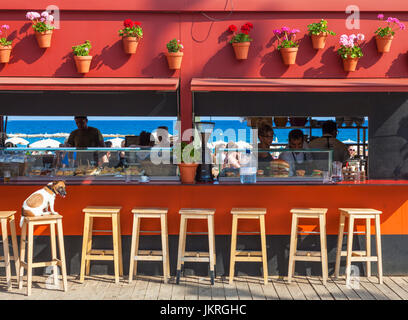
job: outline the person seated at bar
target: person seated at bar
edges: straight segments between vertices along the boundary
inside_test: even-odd
[[[274,136],[274,132],[272,128],[269,124],[265,124],[258,128],[258,138],[260,142],[258,144],[258,167],[260,170],[264,170],[268,167],[269,167],[270,162],[274,160],[270,152],[260,152],[260,150],[270,150],[270,148],[272,144]]]
[[[290,176],[303,176],[309,173],[309,164],[312,159],[311,153],[305,152],[283,152],[279,155],[279,159],[283,160],[289,163],[290,166],[289,173]],[[288,149],[306,149],[309,147],[305,141],[305,137],[303,131],[299,129],[294,129],[289,132],[288,140]]]
[[[352,146],[354,145],[348,147],[349,157],[350,160],[357,158],[358,158],[356,152],[357,154],[357,151],[356,146]]]
[[[106,147],[101,132],[96,128],[88,126],[88,121],[87,116],[75,116],[75,122],[78,129],[71,132],[68,138],[67,142],[67,146],[76,148],[97,147]],[[98,152],[78,152],[77,159],[79,165],[90,165],[92,162],[95,166],[98,162]]]
[[[337,126],[336,122],[329,120],[323,123],[322,128],[322,137],[314,139],[309,143],[309,147],[313,149],[330,149],[334,150],[333,153],[333,161],[339,161],[344,165],[349,158],[349,154],[347,146],[342,142],[336,138],[338,133]]]

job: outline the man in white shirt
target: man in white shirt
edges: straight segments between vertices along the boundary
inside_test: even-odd
[[[289,176],[304,175],[308,168],[308,164],[312,159],[311,154],[307,152],[282,152],[279,157],[279,159],[284,160],[290,164]],[[302,130],[298,129],[294,129],[289,132],[289,138],[288,149],[308,149],[308,145],[304,140],[304,135]]]
[[[349,158],[349,154],[347,146],[336,138],[338,132],[337,128],[337,124],[333,121],[330,120],[323,123],[322,128],[322,133],[323,133],[322,137],[314,139],[309,143],[309,147],[315,149],[330,149],[334,150],[333,153],[333,161],[338,161],[343,163],[343,166]]]

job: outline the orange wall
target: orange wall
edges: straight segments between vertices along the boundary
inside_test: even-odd
[[[281,235],[290,234],[291,217],[289,210],[294,207],[328,207],[327,224],[327,234],[337,234],[338,228],[338,207],[370,207],[383,211],[381,222],[382,234],[408,234],[408,204],[406,196],[408,192],[408,186],[373,186],[367,185],[355,186],[268,186],[254,185],[250,186],[238,185],[225,186],[217,185],[183,185],[163,186],[155,185],[73,186],[68,185],[66,198],[57,198],[55,205],[55,210],[64,216],[63,224],[65,235],[82,235],[83,221],[82,209],[89,205],[109,205],[122,206],[121,219],[122,235],[131,235],[132,220],[131,209],[136,206],[165,207],[169,208],[169,234],[179,234],[179,217],[178,210],[183,207],[205,207],[216,208],[215,221],[215,228],[216,234],[230,234],[232,222],[230,211],[231,207],[267,207],[266,226],[267,234]],[[18,222],[20,218],[20,209],[23,202],[30,194],[39,188],[39,186],[2,186],[0,188],[0,210],[16,210]],[[239,230],[257,231],[258,224],[249,221],[239,225]],[[155,221],[145,221],[142,225],[142,230],[159,230],[159,223]],[[196,231],[205,231],[205,225],[200,221],[192,221],[189,225],[189,230]],[[95,223],[95,229],[110,229],[110,223],[100,220]],[[48,230],[44,233],[44,228],[39,227],[35,234],[48,234]],[[312,230],[314,226],[304,226],[304,230]]]

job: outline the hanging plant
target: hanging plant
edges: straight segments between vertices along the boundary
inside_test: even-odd
[[[122,36],[123,47],[126,54],[134,54],[136,53],[139,41],[143,38],[143,31],[141,25],[141,23],[137,21],[133,22],[131,19],[127,19],[123,21],[124,27],[124,28],[120,30],[119,31],[119,36]]]
[[[72,47],[73,52],[76,65],[76,66],[78,73],[88,73],[89,71],[92,58],[89,54],[92,47],[90,41],[86,39],[85,43],[79,45],[73,46]]]
[[[401,30],[405,30],[405,25],[396,18],[388,17],[386,21],[388,26],[383,27],[385,28],[380,27],[375,31],[376,37],[375,36],[376,41],[377,49],[379,53],[385,53],[390,51],[391,44],[396,30],[397,32],[398,28]],[[384,16],[382,13],[377,16],[378,19],[383,20]]]
[[[298,29],[290,29],[284,26],[280,29],[277,29],[273,31],[278,40],[278,45],[277,49],[280,51],[283,62],[286,65],[291,65],[295,64],[297,54],[299,45],[297,41],[295,41],[296,37],[296,33],[301,31]]]
[[[313,48],[319,50],[319,49],[323,49],[325,46],[326,40],[328,35],[336,35],[334,32],[327,29],[327,21],[323,19],[321,19],[321,21],[317,23],[313,23],[308,25],[307,28],[308,26],[309,35],[311,36]]]
[[[248,22],[241,26],[241,32],[237,33],[238,28],[234,25],[230,25],[228,28],[228,31],[232,32],[233,36],[229,43],[232,44],[235,53],[236,59],[241,60],[246,60],[248,56],[249,46],[250,48],[250,42],[254,40],[249,36],[249,33],[252,28],[253,30],[253,24],[249,22]]]
[[[51,45],[51,39],[54,27],[50,24],[54,21],[54,17],[45,11],[40,14],[37,12],[27,12],[26,18],[32,21],[32,27],[35,31],[35,35],[37,40],[37,42],[40,48],[49,48]]]
[[[10,26],[5,24],[0,27],[0,63],[8,63],[10,59],[10,56],[12,48],[12,41],[7,40],[7,30],[9,30]]]
[[[344,34],[340,38],[340,42],[341,46],[338,50],[338,54],[340,55],[343,61],[344,70],[348,72],[355,71],[358,60],[360,58],[363,56],[362,50],[360,46],[361,42],[363,42],[365,38],[364,34],[352,34],[348,36]]]
[[[185,47],[179,42],[181,41],[174,38],[168,42],[166,46],[168,51],[166,54],[167,59],[168,63],[170,69],[176,70],[181,68],[181,64],[183,56],[183,52],[180,51]]]

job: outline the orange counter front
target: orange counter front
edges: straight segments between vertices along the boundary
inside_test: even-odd
[[[231,233],[231,219],[230,211],[232,207],[267,207],[266,229],[267,235],[289,235],[291,220],[290,209],[296,207],[328,207],[327,226],[327,234],[336,235],[338,230],[338,207],[369,207],[383,211],[381,219],[381,231],[383,235],[408,235],[408,183],[392,181],[379,181],[362,184],[314,185],[269,185],[265,184],[251,185],[234,184],[230,185],[190,185],[172,184],[166,185],[156,184],[110,185],[68,185],[66,198],[57,197],[54,209],[63,216],[64,235],[82,235],[83,221],[82,209],[89,205],[122,206],[121,217],[122,235],[131,235],[132,222],[131,209],[136,206],[165,207],[169,208],[168,225],[170,235],[177,235],[179,231],[179,209],[184,207],[215,208],[215,231],[217,235],[227,235]],[[16,210],[19,219],[22,202],[41,185],[13,185],[0,185],[0,210]],[[255,221],[249,221],[238,226],[243,230],[256,230],[257,226]],[[146,221],[142,225],[142,229],[151,230],[159,229],[159,223]],[[192,221],[188,230],[199,231],[206,226],[199,221]],[[47,235],[48,231],[40,227],[36,229],[36,235]],[[101,220],[100,227],[105,224]]]

